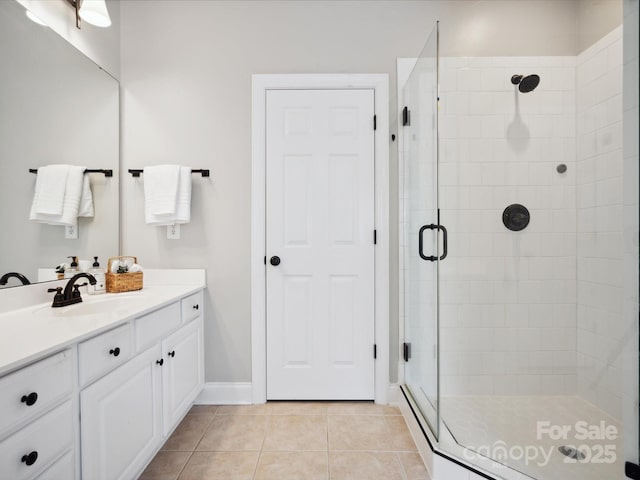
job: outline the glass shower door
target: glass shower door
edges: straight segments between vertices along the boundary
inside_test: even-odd
[[[403,349],[405,364],[405,385],[436,437],[438,433],[439,382],[438,377],[438,262],[442,256],[439,238],[446,238],[446,230],[443,237],[439,232],[437,192],[438,148],[438,25],[436,24],[403,89],[403,107],[404,209],[404,308],[405,342]]]

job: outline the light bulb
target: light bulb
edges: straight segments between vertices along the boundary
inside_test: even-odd
[[[98,27],[107,27],[111,26],[111,20],[104,0],[82,0],[79,12],[80,18],[88,23]]]

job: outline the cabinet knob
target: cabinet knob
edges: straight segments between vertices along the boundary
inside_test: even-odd
[[[199,310],[199,304],[196,304],[192,306],[193,309],[198,310]]]
[[[33,465],[36,461],[38,457],[38,452],[36,451],[32,451],[27,455],[23,455],[21,459],[21,462],[26,463],[27,467]]]
[[[21,398],[21,402],[26,404],[27,406],[31,406],[35,404],[38,398],[38,396],[36,392],[32,392],[28,395],[23,395]]]
[[[111,354],[116,357],[119,356],[120,352],[120,348],[118,347],[115,348],[110,350],[109,349],[109,354]]]
[[[157,360],[156,363],[157,364],[161,366],[164,364],[164,359],[159,359],[161,360]]]
[[[171,358],[175,357],[175,350],[170,351],[172,352],[168,352],[168,356],[173,357]]]

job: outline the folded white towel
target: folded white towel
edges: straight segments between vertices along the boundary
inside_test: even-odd
[[[53,225],[76,226],[78,216],[89,217],[94,216],[92,195],[91,193],[89,179],[84,173],[86,167],[82,166],[69,166],[65,186],[61,214],[43,214],[35,212],[33,206],[29,219],[39,222]]]
[[[62,214],[65,189],[68,174],[70,169],[70,165],[47,165],[39,168],[36,180],[35,189],[31,211],[36,214],[53,215],[58,215]]]
[[[177,165],[159,165],[157,166],[145,167],[143,171],[144,175],[145,209],[150,215],[170,215],[175,214],[176,208],[176,201],[179,183],[180,167]]]
[[[191,167],[177,166],[179,172],[176,191],[176,195],[174,202],[173,213],[161,214],[152,212],[154,201],[147,196],[147,185],[148,179],[146,176],[147,168],[144,169],[145,199],[145,219],[147,224],[158,225],[165,225],[184,224],[190,222],[191,190]]]
[[[79,208],[78,217],[94,217],[94,208],[91,188],[90,183],[90,179],[89,175],[85,174],[83,176],[82,190]]]

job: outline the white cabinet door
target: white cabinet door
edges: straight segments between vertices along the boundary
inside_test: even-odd
[[[202,316],[196,320],[191,322],[170,336],[162,342],[162,347],[164,362],[162,370],[163,374],[163,402],[164,434],[167,435],[181,418],[202,389],[204,381],[203,360]]]
[[[266,167],[267,393],[267,399],[374,399],[374,393],[374,141],[374,90],[349,90],[268,90],[267,95]]]
[[[161,360],[160,344],[139,355],[101,379],[81,392],[81,422],[82,478],[94,480],[130,480],[141,470],[162,440],[161,379],[162,367],[157,362]]]

